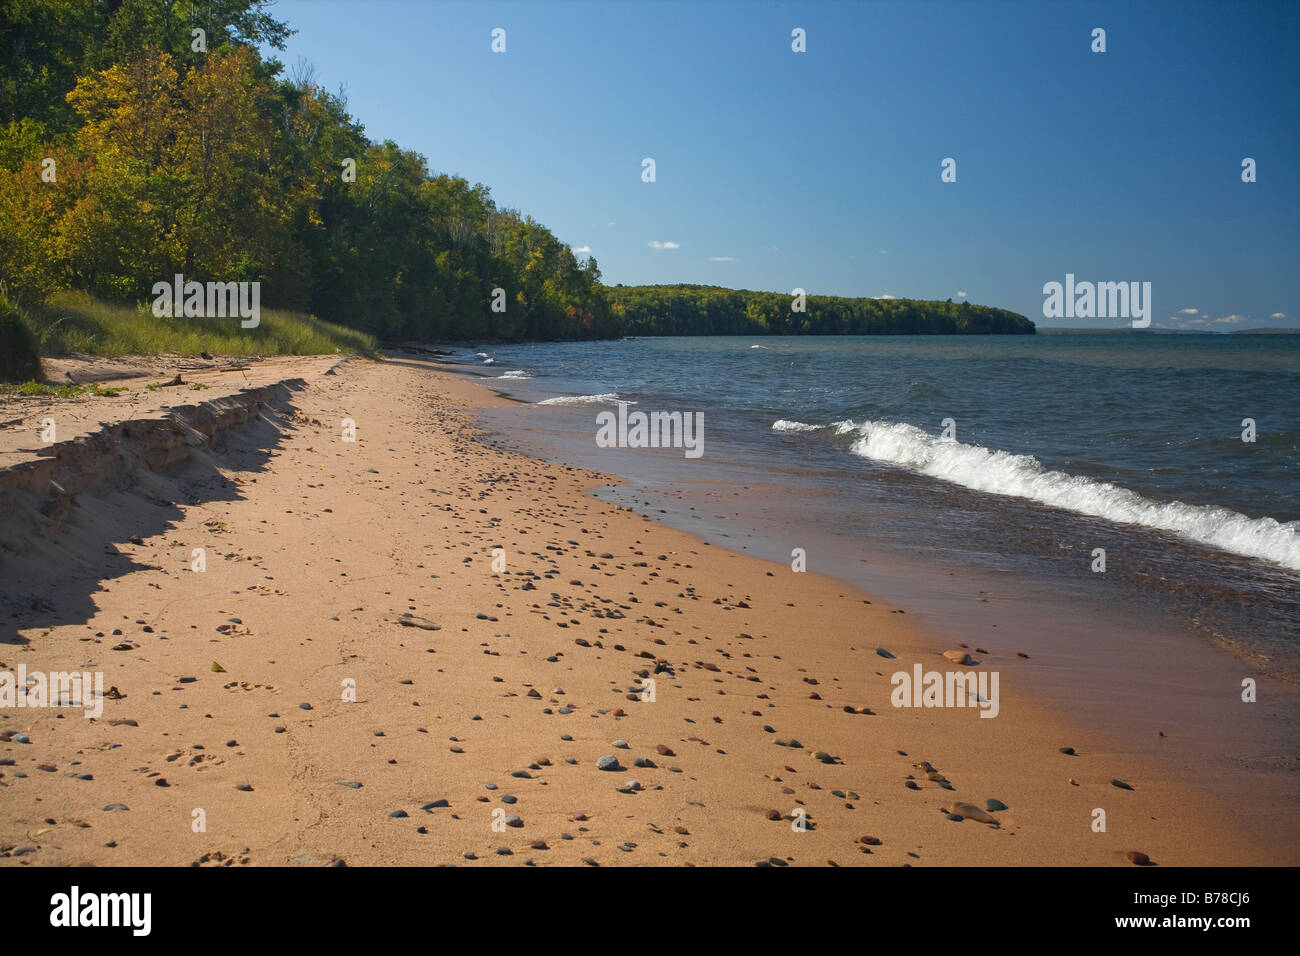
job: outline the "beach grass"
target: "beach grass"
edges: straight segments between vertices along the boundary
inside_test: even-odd
[[[32,380],[17,384],[0,383],[0,394],[28,397],[47,396],[65,398],[87,396],[100,396],[109,397],[128,390],[124,387],[103,387],[99,382],[80,385],[39,383]]]
[[[377,346],[374,337],[366,333],[330,323],[305,313],[266,308],[261,310],[258,327],[243,329],[238,318],[161,318],[154,316],[148,306],[109,302],[78,292],[62,292],[26,314],[42,356],[80,354],[114,357],[172,354],[197,357],[202,351],[214,355],[305,355],[366,353]]]

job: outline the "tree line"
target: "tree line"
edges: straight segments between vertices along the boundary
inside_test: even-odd
[[[251,0],[206,0],[200,5],[157,0],[0,0],[0,165],[0,281],[18,304],[38,304],[59,289],[75,288],[112,300],[144,300],[154,284],[178,274],[202,281],[260,281],[264,304],[300,310],[389,339],[538,339],[607,336],[618,334],[594,258],[580,260],[545,227],[515,210],[498,208],[486,187],[430,171],[424,157],[390,142],[371,142],[342,99],[322,89],[307,70],[286,78],[282,65],[257,53],[258,43],[281,50],[290,31]]]
[[[533,218],[495,204],[486,186],[430,171],[426,158],[391,141],[372,142],[341,96],[325,91],[308,68],[290,72],[258,47],[283,50],[290,28],[267,13],[263,0],[0,0],[0,294],[21,307],[38,306],[60,290],[75,289],[109,300],[147,302],[154,284],[181,273],[188,281],[260,281],[263,305],[304,312],[390,340],[553,339],[644,335],[836,332],[1032,331],[1032,323],[1004,310],[936,302],[809,297],[807,313],[791,312],[789,296],[694,286],[605,287],[595,258],[581,259]]]
[[[856,298],[749,291],[702,285],[678,284],[674,285],[614,286],[608,290],[614,312],[622,324],[625,334],[653,336],[678,335],[915,334],[1011,334],[1035,332],[1035,324],[1023,316],[1007,310],[963,302],[900,299]]]

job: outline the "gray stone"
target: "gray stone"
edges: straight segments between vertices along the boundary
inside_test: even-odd
[[[401,615],[398,620],[398,623],[403,626],[416,628],[433,631],[439,630],[441,627],[426,619],[412,615],[408,612]]]

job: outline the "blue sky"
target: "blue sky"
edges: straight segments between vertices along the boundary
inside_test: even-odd
[[[497,203],[532,215],[575,249],[591,250],[608,283],[690,282],[819,294],[961,299],[1013,309],[1043,325],[1122,326],[1124,319],[1043,320],[1044,282],[1151,281],[1154,326],[1223,330],[1300,324],[1300,80],[1295,52],[1300,35],[1300,3],[835,2],[454,2],[438,0],[280,0],[270,11],[298,31],[280,57],[289,66],[305,59],[329,89],[346,88],[350,108],[372,137],[424,153],[431,168],[488,184]],[[957,182],[940,182],[941,161],[955,158]],[[1245,156],[1257,162],[1257,183],[1240,181]],[[807,53],[792,52],[791,30],[806,30]],[[491,52],[492,29],[506,30],[506,53]],[[1090,51],[1095,27],[1106,29],[1106,53]],[[644,157],[656,162],[656,182],[641,181]]]

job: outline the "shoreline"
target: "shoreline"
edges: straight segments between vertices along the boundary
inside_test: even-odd
[[[31,744],[0,741],[0,849],[0,865],[79,863],[185,865],[438,863],[572,865],[795,863],[801,865],[1129,865],[1128,851],[1143,851],[1158,865],[1294,864],[1295,845],[1246,834],[1231,809],[1169,768],[1141,762],[1120,742],[1074,725],[1038,702],[1016,647],[984,645],[1001,673],[1000,717],[984,721],[973,708],[897,710],[889,704],[892,670],[943,669],[950,640],[915,627],[894,607],[835,580],[745,556],[591,497],[610,476],[505,452],[481,440],[471,409],[505,401],[449,368],[409,357],[351,361],[329,380],[314,374],[278,423],[261,422],[203,462],[144,477],[137,489],[83,499],[68,539],[41,549],[13,583],[54,582],[48,605],[89,609],[79,622],[5,600],[3,630],[27,643],[0,645],[1,668],[98,666],[125,697],[107,702],[101,722],[48,711],[0,711],[0,729],[29,735]],[[76,553],[76,535],[86,529],[145,528],[107,578],[99,553]],[[1005,804],[994,825],[946,817],[959,801],[984,809],[989,798]],[[653,671],[661,657],[654,702],[641,700],[637,671]],[[188,572],[188,554],[203,541],[211,554],[205,574]],[[340,443],[337,422],[356,419],[357,443]],[[812,825],[798,833],[781,817],[801,808]],[[439,631],[398,624],[404,612],[434,622]],[[613,755],[626,771],[597,771],[597,758]],[[1093,809],[1107,810],[1107,832],[1092,832]],[[494,547],[505,548],[506,572],[491,571]],[[204,810],[206,831],[191,830],[194,809]],[[192,503],[161,509],[148,496]],[[339,698],[352,680],[356,702]],[[511,815],[523,825],[491,828]]]
[[[1034,703],[1073,724],[1097,732],[1138,761],[1155,762],[1198,783],[1247,830],[1270,833],[1277,823],[1276,806],[1292,805],[1300,796],[1293,772],[1300,766],[1293,745],[1300,717],[1300,689],[1287,673],[1278,673],[1241,646],[1223,642],[1132,599],[1113,607],[1082,591],[1058,593],[1051,582],[1035,581],[1018,572],[980,570],[935,556],[925,559],[861,539],[855,529],[830,532],[802,519],[808,509],[824,519],[811,501],[792,515],[781,503],[795,488],[782,485],[783,471],[774,478],[736,474],[734,457],[721,470],[688,480],[664,481],[669,472],[650,465],[650,475],[631,476],[624,460],[614,459],[619,480],[592,490],[598,500],[629,509],[732,552],[762,558],[787,572],[790,545],[805,547],[810,568],[876,599],[885,594],[923,630],[965,647],[995,642],[1033,652],[1024,664]],[[524,442],[508,428],[514,414],[478,416],[515,451],[557,461],[591,462],[556,420],[558,411],[529,424]],[[1244,675],[1255,680],[1259,703],[1245,707],[1240,700]],[[1291,831],[1284,832],[1288,853],[1300,853]]]

